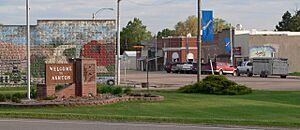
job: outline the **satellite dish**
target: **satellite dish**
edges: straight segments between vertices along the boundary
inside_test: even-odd
[[[236,27],[237,30],[243,30],[243,26],[241,24],[237,24]]]

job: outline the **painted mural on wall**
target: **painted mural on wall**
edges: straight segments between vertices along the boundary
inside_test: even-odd
[[[250,48],[249,53],[250,51],[250,58],[259,57],[274,57],[274,53],[276,52],[274,48],[270,46],[257,46],[259,47],[254,47]]]
[[[94,58],[97,62],[97,76],[114,76],[115,54],[115,20],[38,20],[37,25],[31,26],[31,64],[32,76],[36,82],[40,82],[44,78],[45,70],[45,63],[55,64],[60,63],[68,63],[69,58]],[[22,25],[0,25],[0,83],[24,83],[26,79],[26,58],[27,60],[26,51],[26,26]],[[18,81],[10,81],[11,74],[14,69],[17,69],[22,76]]]

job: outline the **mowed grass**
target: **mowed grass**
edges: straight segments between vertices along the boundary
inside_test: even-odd
[[[24,93],[24,95],[27,91],[27,87],[0,87],[0,94],[9,94],[20,93]]]
[[[153,93],[165,96],[165,101],[159,102],[132,102],[113,104],[113,105],[82,107],[62,107],[40,108],[0,108],[0,117],[5,118],[32,118],[55,119],[87,120],[116,121],[126,122],[131,121],[138,122],[173,123],[196,124],[214,124],[237,125],[264,126],[287,127],[296,127],[300,128],[300,92],[281,92],[259,91],[254,91],[254,93],[248,95],[236,96],[204,95],[206,94],[185,94],[174,92],[155,92]]]

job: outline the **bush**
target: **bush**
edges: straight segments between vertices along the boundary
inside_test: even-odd
[[[20,103],[21,103],[21,99],[16,96],[13,96],[11,100],[13,101],[11,102]]]
[[[240,95],[252,93],[252,92],[251,88],[247,88],[246,86],[240,85],[234,82],[229,80],[224,76],[208,76],[200,82],[192,85],[188,85],[178,89],[179,92],[186,93],[203,93],[208,94],[227,95]]]
[[[105,94],[109,93],[115,95],[119,95],[124,93],[128,95],[130,95],[132,93],[132,89],[128,87],[116,86],[101,85],[97,85],[97,93],[104,94]]]
[[[12,96],[12,98],[15,97],[19,99],[21,99],[26,98],[26,94],[24,93],[14,93]]]
[[[55,91],[57,92],[63,89],[64,89],[64,85],[59,84],[55,86]]]
[[[31,88],[30,94],[31,98],[36,98],[37,96],[37,90],[35,88]]]
[[[128,88],[125,88],[123,92],[128,95],[132,94],[132,89],[130,87],[126,87]]]
[[[56,96],[49,96],[42,99],[43,100],[53,100],[57,98]]]
[[[117,95],[124,93],[123,92],[123,88],[121,87],[112,87],[113,89],[112,90],[112,94]]]
[[[5,102],[6,100],[6,96],[4,94],[0,94],[0,102]]]
[[[12,99],[12,95],[9,93],[5,94],[6,101],[7,100],[11,100]]]
[[[98,86],[97,89],[97,93],[102,93],[100,94],[108,93],[112,93],[113,90],[112,87],[108,86]]]

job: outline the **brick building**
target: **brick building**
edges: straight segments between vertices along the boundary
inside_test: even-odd
[[[143,49],[137,53],[137,58],[138,70],[143,70],[144,67],[145,69],[145,58],[148,54],[151,58],[155,58],[154,54],[157,52],[157,62],[159,70],[161,70],[162,69],[164,64],[175,62],[183,63],[188,61],[196,63],[198,61],[197,52],[198,52],[197,45],[197,38],[195,37],[191,37],[187,38],[187,37],[182,36],[180,37],[168,37],[156,40],[150,41],[149,41],[142,43],[145,47],[144,49]],[[219,33],[214,35],[214,41],[209,43],[205,42],[202,43],[202,51],[201,55],[202,63],[208,63],[209,58],[215,58],[219,61],[228,62],[229,64],[230,60],[230,54],[225,52],[225,45],[224,39],[230,37],[230,31],[228,30],[223,30],[223,31]],[[154,64],[152,60],[149,64],[150,64],[150,68],[152,71],[151,66],[155,66],[155,62]],[[138,67],[141,66],[143,67]]]

